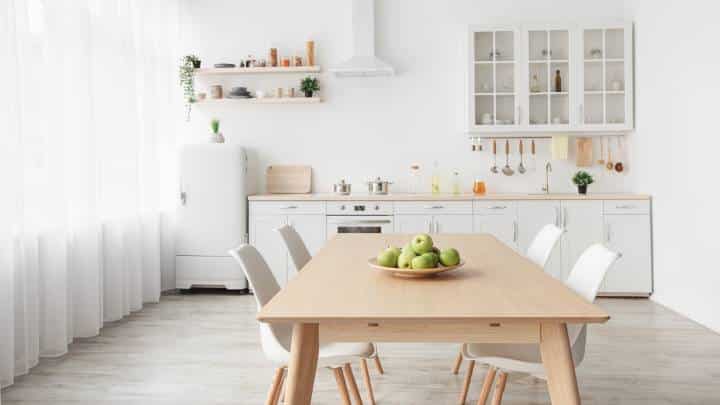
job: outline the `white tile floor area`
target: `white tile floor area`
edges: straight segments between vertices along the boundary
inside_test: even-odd
[[[273,375],[273,367],[262,356],[255,319],[255,304],[251,296],[209,293],[164,296],[159,304],[152,305],[122,321],[106,325],[99,337],[78,340],[71,346],[69,354],[59,359],[44,359],[29,375],[19,378],[15,385],[2,391],[2,405],[132,405],[263,404]],[[584,404],[720,404],[720,336],[648,300],[601,299],[597,302],[613,316],[608,325],[591,327],[586,358],[577,373]],[[459,346],[451,344],[380,344],[385,374],[381,377],[371,365],[377,404],[456,404],[465,368],[458,377],[449,373]],[[549,404],[549,399],[544,382],[521,376],[512,376],[502,403],[507,404]],[[314,404],[341,404],[330,370],[319,370],[313,400]],[[477,399],[484,372],[483,368],[476,368],[468,402],[474,404]],[[355,377],[361,375],[355,363]]]

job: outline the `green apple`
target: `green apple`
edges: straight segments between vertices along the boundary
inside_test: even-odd
[[[417,256],[415,254],[411,249],[410,251],[404,252],[399,256],[398,261],[398,268],[407,269],[413,268],[411,264],[413,259]]]
[[[460,261],[460,257],[459,252],[453,248],[449,248],[442,251],[439,257],[441,263],[445,266],[452,266],[457,265]]]
[[[398,258],[393,251],[384,250],[377,257],[378,265],[385,267],[390,267],[394,268],[397,267]]]
[[[399,248],[390,246],[384,251],[391,252],[397,257],[399,257],[402,252],[401,251]]]
[[[430,235],[424,234],[419,234],[414,236],[411,242],[412,243],[412,247],[415,253],[421,255],[432,251],[433,241]]]
[[[414,255],[415,253],[412,246],[412,242],[408,242],[404,247],[403,245],[402,251],[403,253],[408,252],[412,252]]]
[[[435,266],[433,259],[429,256],[424,255],[420,255],[412,259],[411,265],[413,269],[425,269],[434,268]]]
[[[423,254],[423,256],[427,256],[433,261],[434,265],[436,268],[440,261],[439,257],[436,253],[432,252],[430,252],[428,253]]]

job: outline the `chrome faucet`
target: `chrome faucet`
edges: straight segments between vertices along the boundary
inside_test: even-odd
[[[545,169],[545,186],[541,189],[547,194],[551,193],[550,192],[549,185],[549,175],[552,171],[552,166],[549,160],[546,164]]]

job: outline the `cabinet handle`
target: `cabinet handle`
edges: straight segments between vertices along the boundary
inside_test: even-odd
[[[554,220],[555,226],[559,227],[561,226],[560,219],[561,216],[560,207],[555,207],[555,222]]]
[[[290,206],[284,206],[280,208],[282,209],[296,209],[299,207],[295,205],[288,205]]]
[[[491,209],[496,210],[501,209],[505,209],[508,207],[506,206],[502,206],[498,205],[496,206],[492,206],[488,208]]]
[[[633,209],[637,207],[634,205],[616,205],[615,209]]]
[[[567,216],[568,216],[567,212],[567,208],[563,208],[562,228],[565,229],[567,228]]]
[[[610,243],[611,241],[611,226],[608,222],[608,224],[606,224],[606,243]]]
[[[445,208],[444,206],[440,205],[433,205],[431,206],[425,206],[424,209],[441,209]]]
[[[519,222],[515,221],[513,223],[513,242],[517,242],[518,238],[518,223]]]

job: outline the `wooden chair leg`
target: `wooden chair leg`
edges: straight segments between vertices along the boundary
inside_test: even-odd
[[[268,393],[266,401],[266,405],[277,405],[282,387],[285,373],[285,367],[281,367],[276,369],[272,384]]]
[[[492,405],[501,405],[502,399],[506,385],[507,378],[507,374],[502,371],[498,373],[498,379],[495,388],[492,401]]]
[[[462,364],[463,357],[462,352],[459,352],[456,359],[454,366],[452,370],[452,374],[457,375]]]
[[[480,396],[477,402],[477,405],[485,405],[492,389],[492,386],[495,379],[496,374],[496,370],[494,367],[490,366],[485,377],[482,388]]]
[[[362,397],[361,397],[353,371],[350,363],[346,363],[343,369],[347,384],[350,390],[350,394],[352,395],[353,399],[357,405],[363,405]]]
[[[344,405],[352,405],[350,400],[348,391],[342,368],[333,368],[332,370],[337,384],[340,395]]]
[[[468,363],[468,367],[463,387],[459,401],[459,405],[464,405],[466,401],[470,386],[474,369],[475,364],[475,360],[470,360]]]
[[[378,371],[381,375],[384,375],[384,371],[379,355],[374,356],[374,360],[376,367]]]
[[[364,382],[366,387],[371,405],[376,405],[375,401],[373,389],[371,380],[367,363],[366,359],[362,358],[361,361],[361,367],[363,375]]]

